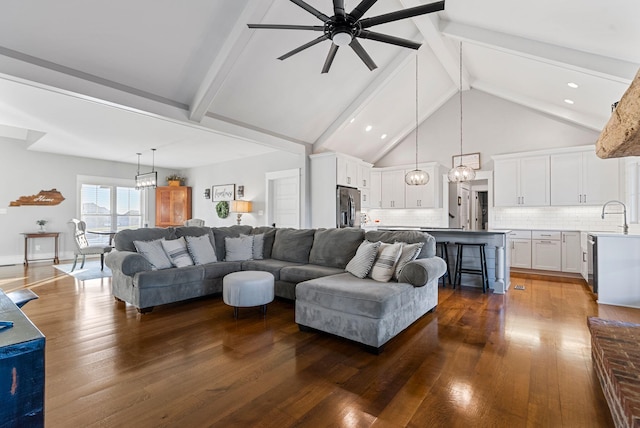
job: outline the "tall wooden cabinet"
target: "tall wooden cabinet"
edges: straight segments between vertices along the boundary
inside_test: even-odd
[[[183,186],[156,187],[156,227],[161,227],[182,226],[186,220],[191,218],[192,208],[192,191],[191,187]]]

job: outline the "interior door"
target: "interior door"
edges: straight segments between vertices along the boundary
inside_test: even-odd
[[[267,173],[267,225],[271,225],[275,223],[277,227],[300,228],[300,182],[299,171],[298,169],[276,173]]]
[[[460,226],[466,230],[470,230],[470,191],[468,187],[460,185],[459,192],[460,203],[459,208]]]

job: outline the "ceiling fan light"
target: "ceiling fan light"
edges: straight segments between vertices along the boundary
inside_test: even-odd
[[[476,179],[475,178],[476,174],[474,169],[468,166],[464,165],[460,165],[453,168],[448,172],[448,180],[451,182],[462,182]]]
[[[422,170],[416,169],[408,172],[405,176],[405,181],[407,185],[413,185],[411,186],[420,185],[425,185],[429,182],[430,178],[428,173]]]
[[[338,32],[333,35],[332,39],[333,43],[339,47],[345,46],[349,45],[352,41],[352,36],[350,33],[346,32]]]

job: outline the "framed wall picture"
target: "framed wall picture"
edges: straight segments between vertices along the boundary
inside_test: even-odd
[[[465,154],[454,156],[452,156],[452,168],[456,167],[462,164],[470,167],[476,170],[480,170],[480,152],[477,153]]]
[[[228,184],[224,185],[217,185],[212,187],[212,202],[226,201],[230,201],[235,200],[235,184]]]

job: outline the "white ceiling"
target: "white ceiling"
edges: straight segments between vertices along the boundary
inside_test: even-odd
[[[415,126],[415,71],[416,51],[368,40],[360,41],[379,68],[370,72],[351,49],[341,47],[328,75],[320,72],[331,43],[327,40],[280,62],[277,57],[319,36],[311,31],[248,29],[247,23],[322,25],[315,17],[288,0],[191,0],[187,2],[148,0],[106,2],[25,0],[1,4],[0,13],[0,136],[24,141],[33,150],[135,163],[137,151],[149,160],[149,150],[156,147],[156,166],[179,169],[200,166],[281,149],[304,153],[304,146],[313,144],[312,151],[339,150],[374,163],[406,137]],[[419,121],[425,120],[458,92],[458,45],[463,41],[464,89],[474,88],[598,131],[609,119],[611,103],[619,99],[640,67],[640,27],[636,22],[640,12],[638,0],[544,0],[521,2],[505,0],[446,0],[445,11],[377,26],[371,30],[425,43],[418,52]],[[417,0],[380,0],[365,14],[369,17],[430,2]],[[308,5],[333,16],[331,0],[307,0]],[[345,9],[352,10],[359,1],[347,0]],[[568,88],[568,81],[580,84],[578,89]]]

